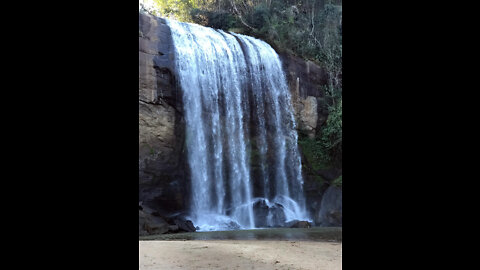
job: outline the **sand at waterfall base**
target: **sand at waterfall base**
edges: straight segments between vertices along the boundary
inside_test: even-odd
[[[342,242],[290,241],[235,240],[196,240],[194,241],[139,241],[140,257],[140,270],[165,269],[171,270],[180,269],[258,269],[267,270],[272,269],[285,270],[304,269],[327,270],[342,269]]]

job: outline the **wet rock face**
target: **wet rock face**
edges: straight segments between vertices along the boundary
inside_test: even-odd
[[[253,208],[255,219],[255,226],[260,228],[273,227],[281,227],[285,225],[286,218],[283,207],[281,204],[276,203],[272,205],[268,206],[265,200],[260,200],[253,204]]]
[[[285,225],[286,218],[283,206],[279,204],[275,204],[274,206],[270,208],[271,222],[270,226],[273,227],[281,227]]]
[[[297,129],[307,134],[311,137],[314,137],[318,129],[326,120],[328,113],[327,107],[323,106],[325,97],[323,88],[327,83],[327,74],[325,70],[311,61],[306,61],[298,57],[292,55],[280,53],[279,55],[282,61],[284,69],[286,73],[287,81],[291,94],[291,99],[295,114],[295,118],[297,122]]]
[[[324,98],[324,93],[321,87],[327,84],[327,74],[325,70],[311,61],[307,61],[299,57],[288,54],[283,53],[279,53],[284,69],[286,73],[287,79],[290,89],[296,89],[297,78],[299,78],[299,89],[298,93],[300,97],[305,98],[308,96],[313,96],[319,98]]]
[[[173,45],[169,28],[162,19],[139,13],[139,200],[142,204],[158,211],[165,215],[175,211],[184,210],[188,204],[188,187],[186,183],[184,170],[185,164],[183,156],[184,128],[184,122],[182,112],[181,96],[176,85],[173,69]]]
[[[267,221],[265,217],[267,217],[269,212],[269,208],[265,201],[263,200],[262,200],[255,203],[254,202],[253,209],[255,217],[255,226],[258,227],[267,227]]]
[[[318,118],[317,103],[317,99],[312,96],[308,96],[307,98],[299,100],[300,104],[300,110],[298,120],[298,129],[303,131],[308,134],[311,138],[315,137],[316,130]]]
[[[323,195],[320,207],[320,210],[316,218],[316,220],[320,226],[325,226],[329,227],[334,226],[342,226],[342,191],[339,187],[330,186]]]
[[[166,101],[171,105],[179,109],[183,106],[178,106],[178,94],[175,83],[174,74],[174,49],[170,30],[163,19],[140,13],[139,14],[139,99],[146,102],[155,102],[160,98]]]

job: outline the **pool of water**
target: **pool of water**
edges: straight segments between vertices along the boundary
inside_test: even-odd
[[[243,230],[221,231],[199,232],[185,233],[167,234],[144,236],[139,236],[139,240],[291,240],[314,241],[342,241],[342,227],[314,227],[312,228],[271,228],[265,229]]]

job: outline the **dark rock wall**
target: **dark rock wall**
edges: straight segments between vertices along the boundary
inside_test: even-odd
[[[298,130],[314,137],[318,131],[320,126],[325,123],[328,113],[327,107],[323,106],[325,96],[323,86],[327,84],[328,75],[326,71],[312,61],[307,61],[298,57],[283,53],[279,53],[286,74],[287,82],[291,93],[293,106],[298,127]]]
[[[167,214],[185,210],[188,205],[188,185],[185,180],[184,139],[184,123],[181,100],[181,96],[176,85],[173,66],[173,45],[169,28],[162,19],[139,13],[139,20],[139,199],[141,203],[163,214]]]

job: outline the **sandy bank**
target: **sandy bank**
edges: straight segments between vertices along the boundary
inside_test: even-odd
[[[235,240],[200,240],[196,241],[139,241],[140,257],[140,270],[167,269],[266,269],[290,270],[297,269],[336,270],[342,268],[342,243],[336,242],[290,241]]]

